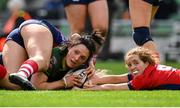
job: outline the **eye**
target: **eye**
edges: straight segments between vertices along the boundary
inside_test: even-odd
[[[80,59],[83,61],[87,60],[86,59],[86,57],[84,56],[80,56]]]
[[[82,55],[80,51],[78,50],[74,50],[74,54],[77,55],[79,55],[79,59],[80,61],[84,61],[88,58],[86,56]]]
[[[132,66],[129,62],[127,65],[127,67],[131,67]]]
[[[74,52],[76,55],[80,53],[78,50],[75,50]]]
[[[134,63],[135,64],[139,64],[136,60]]]

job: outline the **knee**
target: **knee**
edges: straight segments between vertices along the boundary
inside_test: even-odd
[[[149,41],[153,41],[153,40],[150,35],[149,28],[147,27],[136,27],[138,28],[134,28],[133,37],[135,43],[140,46],[144,45],[145,43]]]
[[[50,61],[45,59],[41,59],[41,62],[42,66],[41,70],[44,71],[48,70]]]

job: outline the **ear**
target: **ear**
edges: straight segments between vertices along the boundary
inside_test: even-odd
[[[147,60],[144,64],[147,66],[150,64]]]

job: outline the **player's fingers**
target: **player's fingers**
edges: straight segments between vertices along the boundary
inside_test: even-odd
[[[83,88],[90,88],[95,86],[95,84],[94,86],[90,80],[88,81],[84,84]]]
[[[82,86],[82,83],[80,81],[76,80],[75,82],[74,80],[74,86],[78,86],[78,87]]]
[[[89,78],[93,76],[95,74],[95,70],[93,69],[91,71],[90,69],[88,73],[87,74],[88,79]]]
[[[71,75],[71,79],[77,81],[75,80],[79,80],[81,78],[77,75]]]
[[[74,83],[75,82],[79,84],[81,84],[83,83],[79,80],[81,79],[74,79]]]

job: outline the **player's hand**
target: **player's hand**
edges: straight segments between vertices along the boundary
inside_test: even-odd
[[[86,68],[86,73],[89,79],[91,77],[95,74],[95,66],[93,62],[91,62],[90,61],[89,66],[90,67]]]
[[[94,84],[90,81],[92,80],[87,80],[89,81],[86,81],[83,87],[83,88],[87,89],[85,88],[91,88],[95,86],[96,85],[92,85]]]
[[[79,79],[79,76],[77,75],[68,75],[63,78],[65,84],[65,88],[70,88],[76,86],[81,86],[82,84]]]

